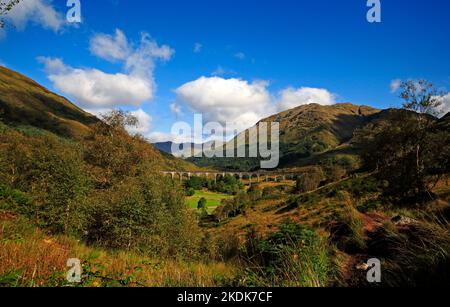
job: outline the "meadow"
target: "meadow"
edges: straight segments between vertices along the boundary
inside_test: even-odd
[[[202,191],[195,191],[194,195],[186,198],[186,202],[189,207],[193,209],[197,209],[199,200],[202,198],[205,198],[207,202],[206,208],[207,208],[208,213],[212,213],[219,205],[221,205],[223,200],[232,198],[232,196],[227,194],[217,192],[213,192],[205,190],[200,190]]]

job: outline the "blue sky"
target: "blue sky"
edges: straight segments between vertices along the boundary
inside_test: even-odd
[[[399,105],[398,93],[391,92],[392,80],[426,78],[445,91],[450,90],[450,2],[446,0],[381,0],[382,23],[368,23],[366,0],[335,1],[329,0],[302,1],[298,0],[233,0],[157,1],[123,0],[81,1],[82,24],[73,25],[65,23],[66,0],[23,0],[29,3],[7,18],[8,26],[0,35],[0,62],[30,77],[92,112],[117,107],[139,112],[146,125],[141,132],[155,140],[168,139],[171,126],[178,118],[192,123],[194,112],[202,112],[207,120],[219,121],[234,120],[240,128],[253,125],[254,121],[272,113],[316,100],[321,103],[349,102],[383,108]],[[92,89],[82,88],[93,84],[99,86],[104,97],[94,97]]]

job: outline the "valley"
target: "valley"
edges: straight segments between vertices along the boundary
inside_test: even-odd
[[[152,286],[331,287],[379,287],[366,278],[369,259],[379,259],[383,270],[382,287],[449,285],[450,224],[450,147],[449,115],[438,117],[405,109],[380,110],[346,103],[327,106],[308,104],[271,116],[265,120],[280,122],[280,166],[269,171],[259,169],[259,159],[213,158],[180,159],[157,149],[142,135],[128,133],[127,124],[135,119],[126,111],[114,110],[98,118],[84,111],[23,75],[2,67],[0,75],[0,286],[25,286],[148,287]],[[81,284],[68,284],[66,261],[70,258],[79,259],[82,267]]]

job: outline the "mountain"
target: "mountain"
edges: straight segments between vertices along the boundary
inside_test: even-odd
[[[167,142],[157,142],[152,144],[156,147],[154,148],[156,148],[162,152],[170,154],[172,153],[172,144],[174,144],[175,143],[169,141]]]
[[[156,148],[162,152],[181,158],[186,157],[191,157],[195,155],[203,150],[203,145],[205,148],[209,148],[214,144],[214,146],[221,146],[224,144],[217,141],[214,143],[214,141],[210,141],[203,144],[187,143],[176,143],[170,141],[166,142],[158,142],[153,144]],[[172,150],[173,145],[176,148],[181,148],[183,145],[183,150],[181,154],[173,153]]]
[[[89,126],[98,122],[97,118],[74,105],[69,100],[50,91],[29,78],[11,70],[0,66],[0,117],[2,121],[10,125],[28,125],[44,129],[59,135],[78,138],[86,134],[89,130]]]
[[[335,104],[337,105],[326,106],[315,104],[304,105],[280,113],[261,120],[260,122],[280,122],[280,168],[295,167],[313,163],[317,161],[330,158],[349,160],[343,163],[351,163],[356,154],[349,144],[356,130],[371,122],[387,115],[381,110],[366,106],[359,106],[348,103]],[[198,165],[230,169],[246,168],[247,170],[259,168],[259,159],[237,158],[218,159],[196,158],[189,159]]]
[[[99,123],[99,119],[76,106],[67,99],[54,93],[27,77],[4,67],[0,67],[0,121],[13,128],[26,127],[33,127],[39,130],[45,130],[64,138],[69,138],[80,142],[91,130],[92,125]],[[162,170],[196,170],[198,167],[190,163],[166,154],[163,154],[152,145],[146,142],[147,149],[150,153],[150,159]]]

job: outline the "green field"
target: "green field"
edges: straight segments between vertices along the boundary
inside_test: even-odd
[[[188,206],[193,209],[197,209],[198,204],[199,200],[203,197],[207,200],[207,209],[209,213],[213,212],[215,208],[216,208],[221,204],[223,199],[228,199],[233,197],[233,196],[225,194],[207,191],[196,191],[194,195],[195,196],[188,197],[186,198]]]

